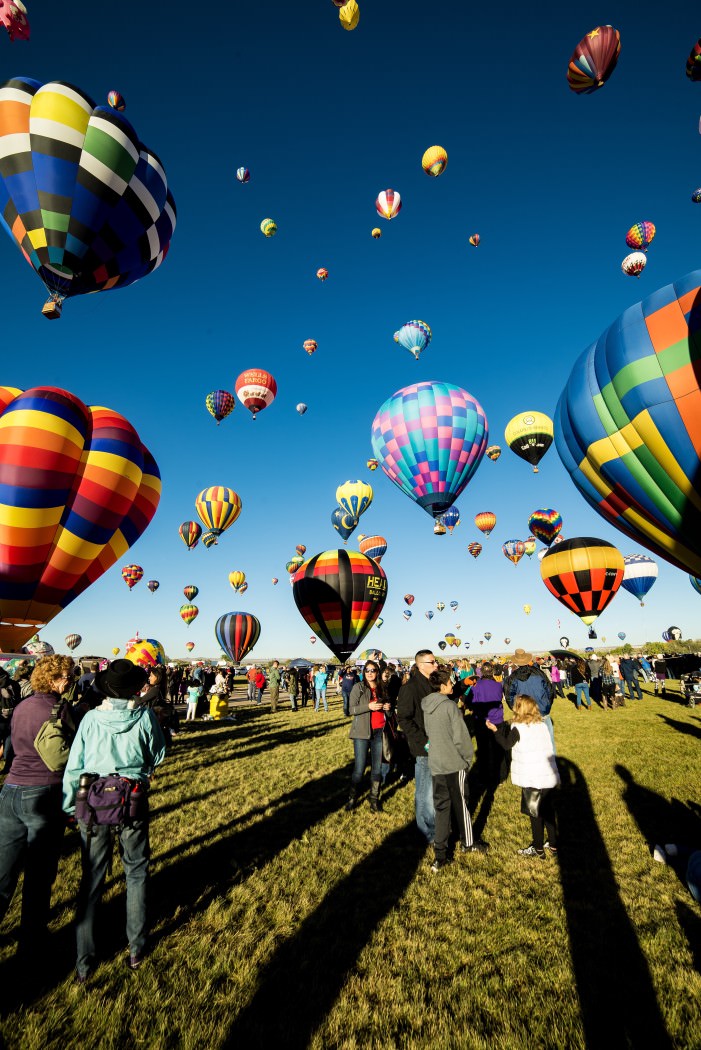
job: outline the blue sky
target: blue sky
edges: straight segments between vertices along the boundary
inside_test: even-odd
[[[482,403],[492,440],[502,445],[506,421],[523,408],[551,414],[577,355],[627,306],[695,268],[701,209],[689,201],[701,178],[701,87],[686,80],[683,64],[701,28],[689,4],[662,12],[650,3],[543,5],[539,13],[512,2],[479,10],[443,0],[429,4],[360,0],[361,22],[355,33],[343,32],[331,0],[302,4],[222,4],[199,10],[188,4],[140,5],[138,15],[77,0],[59,18],[45,4],[31,4],[32,41],[26,44],[0,39],[2,74],[68,80],[101,101],[117,87],[141,139],[162,158],[178,208],[178,224],[166,264],[134,288],[70,301],[57,324],[42,319],[43,288],[7,237],[0,241],[4,385],[62,385],[88,402],[117,408],[134,424],[161,467],[164,496],[151,526],[129,554],[42,631],[56,647],[73,630],[84,637],[79,653],[108,652],[138,632],[161,640],[170,656],[184,656],[187,639],[196,642],[194,655],[215,656],[214,622],[224,612],[241,608],[258,616],[263,628],[254,656],[328,655],[296,611],[284,566],[299,542],[311,553],[340,545],[330,522],[337,485],[349,478],[371,480],[376,499],[356,532],[386,536],[389,591],[382,625],[363,642],[396,655],[434,644],[451,629],[478,651],[483,631],[535,650],[555,645],[562,634],[584,646],[587,630],[544,589],[536,556],[515,567],[500,554],[503,540],[527,536],[527,518],[536,507],[555,506],[564,518],[563,536],[598,535],[635,554],[632,544],[587,508],[551,448],[537,475],[506,449],[496,464],[485,460],[458,503],[463,522],[450,537],[434,538],[431,519],[382,475],[367,472],[370,424],[379,405],[398,388],[424,378],[460,383]],[[698,635],[698,598],[683,572],[660,562],[660,577],[643,608],[622,590],[599,622],[598,635],[641,642],[678,623],[686,636]],[[566,65],[577,41],[604,19],[621,30],[621,59],[608,85],[592,96],[574,96],[565,80]],[[241,517],[214,548],[187,551],[176,533],[202,487],[232,486],[244,501]],[[233,387],[237,375],[247,367],[265,367],[277,377],[278,399],[254,421],[241,406],[218,428],[203,406],[208,390]],[[641,218],[655,222],[658,232],[640,281],[621,275],[626,230]],[[417,316],[433,327],[433,341],[418,363],[392,341],[399,324]],[[477,561],[465,549],[478,535],[471,518],[480,510],[494,510],[499,521]],[[403,211],[390,224],[376,216],[373,201],[388,186],[402,193]],[[438,180],[423,175],[420,156],[433,143],[448,149],[449,166]],[[183,585],[197,583],[199,617],[188,629],[178,617]],[[144,566],[144,580],[129,593],[119,571],[130,560]],[[232,568],[247,572],[248,592],[236,597],[226,579]],[[459,600],[459,612],[422,616],[439,601]],[[268,215],[278,223],[278,236],[265,240],[258,225]],[[404,593],[416,595],[411,622],[402,619]],[[250,184],[236,183],[238,165],[251,168]],[[309,337],[320,346],[311,359],[301,347]],[[321,265],[331,274],[323,285],[314,276]],[[145,587],[150,577],[162,584],[154,596]],[[478,250],[467,243],[473,231],[483,238]],[[310,406],[304,418],[294,412],[299,400]]]

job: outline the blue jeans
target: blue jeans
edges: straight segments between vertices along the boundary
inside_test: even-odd
[[[370,739],[353,739],[355,764],[352,776],[352,784],[356,786],[361,783],[367,761],[368,751],[370,752],[371,764],[371,781],[381,781],[382,771],[382,749],[383,729],[374,729]]]
[[[633,699],[633,692],[635,689],[637,699],[642,699],[642,691],[637,677],[624,677],[624,680],[627,685],[629,698]]]
[[[546,725],[548,729],[551,739],[553,746],[553,753],[556,754],[555,740],[554,735],[554,729],[551,716],[548,714],[546,715],[542,715],[542,720]]]
[[[415,800],[416,822],[419,829],[430,844],[434,841],[435,833],[435,813],[434,809],[432,776],[428,764],[428,755],[416,757],[415,762]]]
[[[62,785],[46,786],[25,786],[5,784],[0,793],[0,921],[4,917],[10,905],[22,866],[24,870],[22,910],[20,930],[20,945],[25,952],[40,947],[47,928],[50,909],[51,889],[57,873],[59,855],[65,824],[62,808]]]
[[[350,716],[349,704],[350,698],[350,692],[342,691],[343,703],[343,711],[345,716],[348,717]]]
[[[588,707],[591,707],[591,700],[589,692],[589,685],[587,682],[575,683],[576,701],[576,707],[579,709],[581,705],[581,694],[583,693]]]
[[[317,687],[316,692],[315,706],[314,710],[317,711],[319,710],[319,704],[322,699],[323,701],[325,711],[328,712],[328,705],[326,697],[326,686],[322,687]]]
[[[106,826],[94,826],[89,840],[86,825],[79,821],[81,839],[82,875],[76,909],[77,973],[85,977],[95,964],[94,924],[113,848],[111,829]],[[131,955],[137,955],[145,949],[147,933],[146,888],[150,853],[148,819],[134,821],[132,825],[119,831],[119,849],[126,880],[126,932]]]

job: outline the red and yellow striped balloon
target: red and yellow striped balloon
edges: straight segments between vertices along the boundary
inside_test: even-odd
[[[220,535],[237,520],[242,508],[242,501],[235,491],[225,486],[214,486],[201,491],[195,502],[195,507],[200,518],[206,528],[216,536]]]

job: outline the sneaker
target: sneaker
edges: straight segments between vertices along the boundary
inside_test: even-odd
[[[139,953],[128,956],[127,964],[130,969],[134,971],[140,968],[144,960],[144,953],[140,952]]]
[[[518,854],[525,857],[536,858],[542,861],[546,860],[546,855],[544,850],[537,850],[533,844],[532,844],[527,847],[517,850]]]
[[[468,846],[461,842],[460,847],[460,854],[472,854],[476,853],[481,854],[487,854],[490,845],[482,840],[477,840],[472,845]]]
[[[550,851],[553,855],[557,855],[558,851],[557,847],[550,845],[549,841],[545,841],[543,849]]]
[[[443,860],[435,859],[432,864],[430,868],[432,873],[437,873],[448,865],[448,860]]]
[[[667,864],[667,858],[664,846],[659,845],[655,845],[654,847],[652,856],[654,861],[663,864]]]

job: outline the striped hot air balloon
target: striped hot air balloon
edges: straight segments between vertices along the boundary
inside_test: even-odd
[[[249,182],[251,177],[249,168],[242,166],[238,168],[237,167],[236,176],[237,179],[240,183],[245,184]]]
[[[387,541],[382,536],[376,535],[364,537],[359,543],[359,551],[379,564],[387,549]]]
[[[189,551],[197,546],[198,541],[202,533],[202,529],[200,525],[193,521],[187,521],[182,523],[179,529],[179,534]]]
[[[144,574],[144,570],[141,566],[134,564],[129,564],[131,565],[124,566],[121,571],[122,578],[130,590],[141,580]]]
[[[199,611],[198,607],[192,604],[183,604],[180,609],[180,616],[189,628],[190,625],[198,615]]]
[[[126,110],[126,101],[119,91],[114,89],[109,91],[107,97],[108,105],[112,108],[122,112]]]
[[[260,223],[260,228],[265,237],[268,238],[275,236],[278,228],[276,222],[270,218],[266,218]]]
[[[567,73],[567,78],[570,89],[578,94],[590,94],[603,86],[615,69],[621,48],[619,31],[608,25],[596,27],[579,42],[572,55]]]
[[[645,555],[637,554],[624,556],[624,574],[621,586],[639,600],[641,607],[645,604],[643,600],[654,584],[658,576],[658,565],[654,560]]]
[[[304,341],[303,348],[308,355],[310,356],[314,354],[318,348],[318,344],[314,339],[309,339]]]
[[[490,460],[495,461],[500,457],[502,451],[500,445],[491,445],[487,447],[485,454]]]
[[[482,545],[478,542],[472,542],[468,544],[467,550],[475,559],[479,556],[482,551]]]
[[[447,166],[448,160],[448,155],[445,149],[440,146],[432,146],[425,151],[422,158],[422,168],[427,175],[434,177],[440,176],[444,171]]]
[[[199,593],[199,588],[195,585],[186,585],[183,589],[183,593],[188,602],[192,602],[196,598]]]
[[[218,618],[215,627],[215,634],[218,644],[234,663],[239,663],[253,648],[259,639],[261,631],[260,621],[251,613],[239,611],[225,613]]]
[[[185,643],[185,647],[188,652],[192,652],[193,651],[195,647],[195,643],[191,641],[189,641]]]
[[[238,570],[234,570],[229,573],[228,579],[230,584],[235,591],[240,592],[240,589],[245,582],[246,578],[244,572]]]
[[[379,215],[389,220],[393,219],[398,214],[402,207],[402,201],[399,193],[391,189],[388,189],[378,194],[376,201],[376,209]]]
[[[78,634],[74,633],[66,636],[65,641],[66,646],[72,651],[76,649],[82,642],[82,637]]]
[[[207,394],[205,400],[206,408],[215,419],[217,423],[217,425],[233,411],[235,407],[235,398],[230,392],[222,389],[218,389]]]
[[[345,513],[353,518],[358,519],[366,511],[373,501],[373,490],[370,485],[361,481],[347,481],[336,489],[336,497],[338,505]]]
[[[587,537],[580,537],[564,541],[548,550],[541,561],[541,576],[548,590],[568,609],[578,615],[584,624],[590,626],[606,608],[615,596],[622,583],[625,568],[623,556],[613,545],[600,539]]]
[[[492,512],[479,512],[475,517],[474,521],[475,525],[485,536],[489,536],[496,525],[497,520],[496,515]]]
[[[207,548],[211,547],[213,545],[217,545],[217,534],[212,531],[208,531],[203,533],[202,538],[203,545]]]
[[[195,508],[203,524],[216,537],[220,535],[236,521],[242,509],[242,502],[237,493],[225,486],[213,486],[200,492],[195,502]]]

